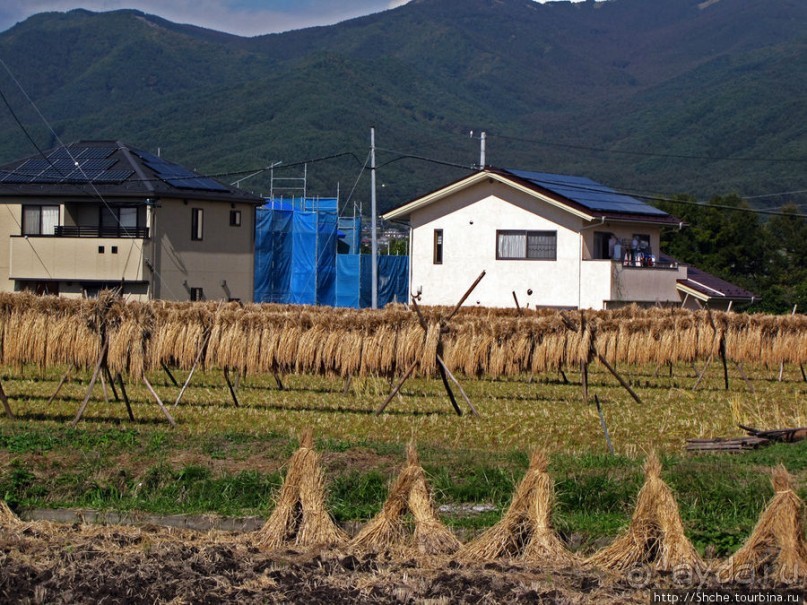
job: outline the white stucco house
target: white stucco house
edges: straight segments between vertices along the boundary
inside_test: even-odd
[[[707,275],[699,271],[700,283],[689,284],[688,267],[662,256],[659,249],[661,230],[683,228],[680,220],[646,203],[586,178],[488,167],[383,214],[385,220],[408,222],[410,230],[410,293],[420,296],[421,305],[454,305],[483,270],[487,273],[465,304],[493,307],[514,307],[516,298],[521,306],[538,307],[606,309],[632,303],[724,307],[730,302],[748,302],[754,295],[733,286],[730,294],[702,287]]]

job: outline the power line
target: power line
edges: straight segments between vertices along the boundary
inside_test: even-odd
[[[681,159],[707,161],[764,162],[777,163],[807,163],[807,158],[772,158],[750,157],[710,156],[680,154],[670,154],[632,150],[621,150],[570,144],[498,134],[487,133],[487,137],[495,137],[507,140],[537,144],[538,145],[584,151],[646,157],[654,157],[670,159]]]

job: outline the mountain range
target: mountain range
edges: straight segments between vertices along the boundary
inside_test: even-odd
[[[480,134],[485,131],[485,163],[497,166],[587,176],[623,191],[650,197],[689,193],[700,199],[737,192],[765,209],[805,199],[798,191],[807,190],[807,77],[807,3],[802,0],[620,0],[538,3],[531,0],[414,0],[399,8],[329,26],[247,38],[175,23],[136,11],[40,13],[0,34],[0,164],[57,144],[84,139],[113,139],[162,154],[166,158],[262,194],[289,192],[305,181],[308,195],[339,196],[343,203],[369,204],[367,166],[371,127],[375,127],[381,211],[464,175],[480,162]],[[278,161],[277,169],[249,176]]]

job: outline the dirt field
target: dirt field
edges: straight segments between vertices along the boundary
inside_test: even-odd
[[[249,534],[200,533],[157,528],[66,526],[39,521],[4,530],[0,539],[0,601],[11,603],[310,603],[368,602],[377,603],[505,603],[528,602],[567,603],[585,602],[595,597],[598,602],[644,602],[641,593],[594,572],[553,572],[531,569],[516,564],[496,563],[474,568],[461,568],[458,563],[443,559],[391,560],[384,555],[356,556],[340,551],[263,553],[249,544]]]
[[[359,556],[340,550],[263,552],[250,544],[250,533],[195,532],[157,527],[65,525],[41,521],[8,525],[0,530],[0,602],[40,604],[153,603],[378,603],[447,604],[460,603],[651,603],[651,588],[676,586],[672,577],[639,580],[614,577],[583,567],[564,570],[530,567],[523,563],[506,561],[467,566],[447,558],[391,557],[387,554]]]

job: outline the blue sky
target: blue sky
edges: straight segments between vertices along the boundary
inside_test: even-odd
[[[80,7],[99,12],[127,8],[131,8],[157,15],[177,23],[187,23],[244,36],[252,36],[320,25],[328,25],[356,17],[389,9],[405,4],[408,0],[83,0],[0,0],[0,31],[4,31],[33,14],[51,11],[65,11]]]

